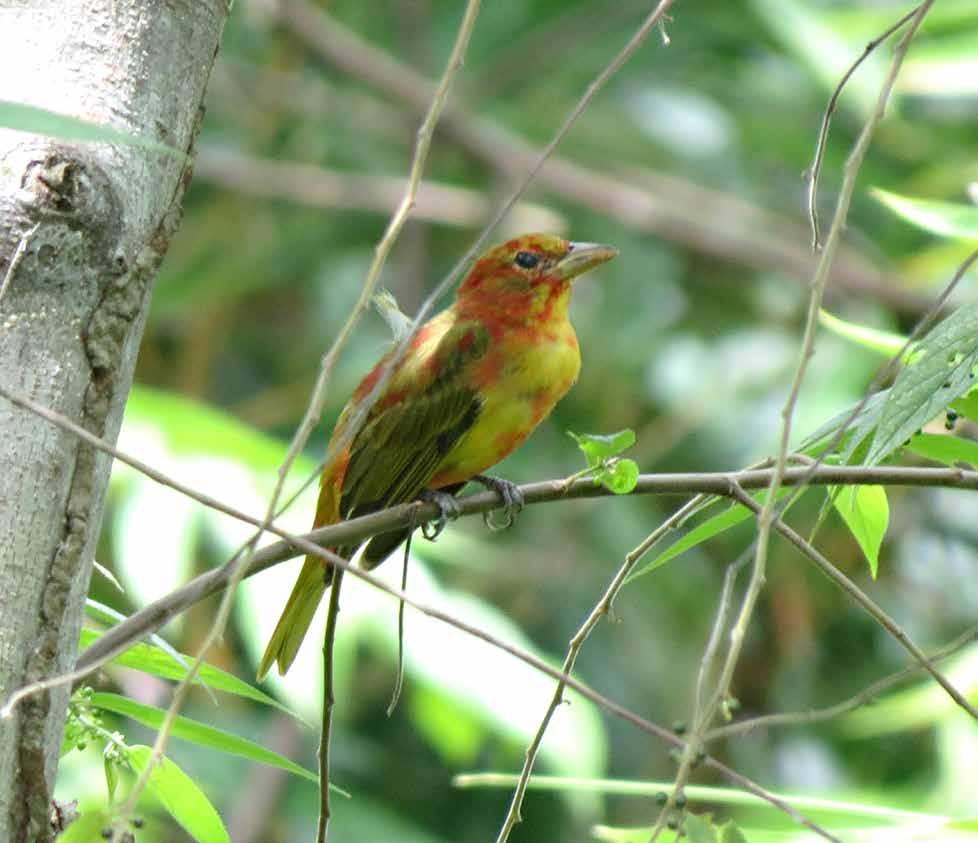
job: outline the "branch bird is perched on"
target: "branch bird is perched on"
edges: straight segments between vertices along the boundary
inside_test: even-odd
[[[324,468],[314,528],[427,496],[444,501],[473,479],[495,488],[511,506],[519,502],[510,483],[481,475],[520,445],[576,381],[580,366],[579,344],[567,314],[573,279],[616,256],[617,250],[610,246],[571,242],[554,235],[530,233],[489,250],[473,266],[456,293],[455,303],[420,327],[358,431]],[[283,674],[291,664],[334,572],[322,559],[308,556],[258,668],[258,677],[263,679],[274,662]],[[336,423],[331,443],[340,437],[354,410],[377,383],[390,357],[389,352],[361,382]],[[361,558],[368,570],[379,563],[408,536],[405,530],[371,538]],[[335,552],[349,559],[357,547],[338,547]]]

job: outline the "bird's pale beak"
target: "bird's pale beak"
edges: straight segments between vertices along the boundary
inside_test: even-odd
[[[563,280],[570,280],[597,266],[606,262],[618,255],[618,250],[613,246],[584,242],[572,242],[566,255],[560,259],[554,268],[554,275]]]

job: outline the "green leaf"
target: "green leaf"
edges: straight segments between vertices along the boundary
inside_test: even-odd
[[[753,516],[750,510],[739,504],[733,504],[727,510],[712,517],[698,525],[640,568],[635,571],[626,579],[626,583],[651,572],[692,548],[732,528]],[[751,495],[755,501],[762,502],[768,491],[762,490]],[[792,490],[782,487],[777,496],[779,500]]]
[[[111,826],[112,819],[110,815],[101,811],[83,813],[75,820],[69,824],[64,832],[57,837],[57,843],[92,843],[103,840],[102,830]]]
[[[193,780],[168,758],[161,757],[150,773],[147,782],[147,791],[155,797],[172,817],[199,843],[230,843],[229,835],[219,815],[211,803]],[[138,745],[129,748],[126,758],[138,776],[148,766],[152,751],[150,747]]]
[[[179,681],[187,675],[188,670],[173,660],[170,655],[155,647],[142,643],[137,643],[113,659],[110,663],[135,669],[163,678]],[[274,707],[301,721],[298,715],[271,697],[234,676],[208,664],[203,664],[196,681],[209,687],[239,696]],[[79,647],[83,649],[99,637],[101,633],[88,629],[81,629]],[[189,663],[194,662],[194,657],[184,654],[179,654]]]
[[[634,431],[630,429],[625,429],[616,433],[604,435],[586,434],[577,434],[568,430],[568,435],[574,439],[585,456],[590,467],[595,467],[599,465],[605,460],[615,457],[634,444],[636,440]]]
[[[318,776],[288,759],[249,740],[189,718],[178,715],[172,724],[171,733],[174,737],[282,769],[308,780],[318,785]],[[166,712],[155,707],[147,706],[113,693],[98,692],[92,695],[90,703],[97,708],[125,716],[152,729],[158,729],[162,726]]]
[[[728,821],[722,825],[717,827],[718,833],[718,843],[747,843],[747,840],[742,831],[731,821]]]
[[[952,401],[969,391],[974,385],[974,370],[978,360],[978,302],[957,309],[936,326],[918,346],[920,355],[900,372],[888,393],[866,461],[870,465],[878,463],[912,436],[915,432],[949,405]]]
[[[107,754],[103,754],[103,767],[109,804],[112,804],[115,798],[115,794],[118,783],[117,759]]]
[[[877,574],[879,550],[888,525],[888,504],[885,489],[881,486],[867,485],[865,486],[854,486],[834,487],[830,489],[833,504],[854,536],[869,564],[871,574],[875,580]]]
[[[127,619],[125,615],[118,611],[89,597],[85,603],[86,615],[109,626],[115,625]],[[153,633],[148,636],[153,645],[166,653],[187,672],[191,664],[180,653],[159,635]],[[217,704],[217,700],[206,683],[202,683],[213,701]]]
[[[978,206],[967,204],[905,197],[879,189],[873,189],[871,194],[900,217],[925,230],[943,237],[972,240],[978,240]]]
[[[595,479],[615,494],[628,494],[635,488],[639,475],[639,469],[637,463],[630,459],[617,459],[599,472]]]
[[[978,391],[972,390],[957,399],[950,405],[951,409],[974,422],[978,423]]]
[[[819,310],[819,322],[830,331],[867,349],[891,357],[900,352],[906,344],[907,338],[899,334],[872,328],[843,320],[824,310]]]
[[[691,813],[687,813],[684,820],[684,826],[688,837],[689,843],[717,843],[716,833],[708,815],[703,815],[699,816]]]
[[[93,123],[26,104],[0,100],[0,126],[11,129],[75,141],[116,143],[139,147],[184,159],[184,153],[170,146],[148,138],[119,131],[110,127]]]
[[[973,468],[978,467],[978,442],[953,435],[946,435],[922,433],[911,437],[907,450],[931,460],[951,466],[960,463],[965,463]]]

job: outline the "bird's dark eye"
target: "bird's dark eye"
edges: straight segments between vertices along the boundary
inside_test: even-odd
[[[531,252],[521,251],[515,256],[515,263],[520,267],[526,269],[533,269],[539,262],[539,257]]]

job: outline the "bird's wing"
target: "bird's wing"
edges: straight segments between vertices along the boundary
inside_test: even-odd
[[[390,389],[403,391],[403,398],[371,415],[354,438],[342,486],[340,510],[344,517],[351,517],[415,499],[426,486],[447,454],[474,424],[481,408],[481,397],[465,378],[468,365],[486,353],[489,337],[482,327],[462,324],[449,329],[431,352],[436,358],[423,368],[434,374],[426,378],[417,377],[425,361],[413,361],[414,379],[406,381],[417,388],[404,390],[405,377],[394,377]]]

